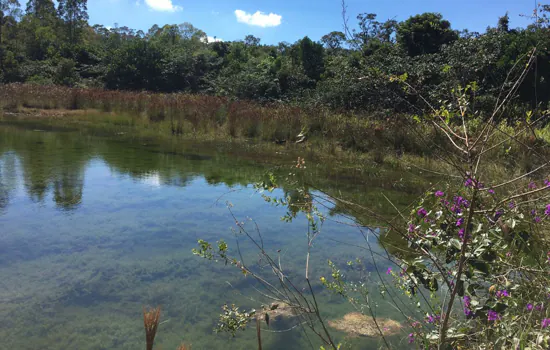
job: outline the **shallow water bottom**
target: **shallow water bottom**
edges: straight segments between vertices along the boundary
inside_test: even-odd
[[[40,132],[0,126],[0,318],[0,349],[138,349],[145,347],[142,314],[143,306],[162,306],[162,315],[156,345],[158,349],[175,349],[184,341],[195,349],[252,349],[258,347],[254,326],[232,338],[227,334],[213,333],[223,303],[234,303],[246,310],[270,302],[256,292],[257,284],[229,266],[204,260],[191,254],[199,239],[214,241],[224,238],[233,249],[238,238],[244,259],[261,267],[256,250],[248,241],[231,233],[236,224],[226,204],[231,202],[234,215],[240,220],[252,219],[258,223],[266,248],[272,252],[279,250],[286,270],[299,281],[303,279],[305,260],[307,223],[304,219],[286,224],[279,219],[286,211],[266,203],[250,185],[264,176],[266,166],[195,145],[189,151],[179,146],[169,152],[140,143],[87,136],[76,132]],[[328,273],[327,259],[342,263],[364,255],[365,251],[337,242],[360,243],[365,239],[357,229],[328,220],[312,251],[313,280],[326,320],[338,318],[354,310],[344,300],[327,292],[318,282],[321,275]],[[265,349],[290,349],[319,348],[320,343],[316,336],[288,320],[272,328],[263,325],[263,341]],[[340,341],[349,348],[378,348],[381,340],[372,338],[351,338],[334,331]],[[379,299],[378,316],[399,319],[397,312],[381,297],[373,296]],[[273,195],[284,196],[284,190],[277,190]],[[403,343],[396,337],[396,347]]]

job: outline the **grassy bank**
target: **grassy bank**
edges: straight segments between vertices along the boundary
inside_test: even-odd
[[[416,123],[412,117],[403,115],[366,115],[349,112],[341,113],[320,108],[316,109],[279,104],[260,104],[248,101],[238,101],[213,96],[182,94],[155,94],[143,92],[110,91],[98,89],[81,89],[52,86],[11,84],[0,86],[0,117],[5,122],[14,121],[88,130],[109,134],[128,134],[133,137],[170,139],[174,137],[193,139],[239,142],[262,148],[271,154],[283,150],[313,157],[328,157],[352,162],[396,163],[401,160],[410,165],[418,164],[418,158],[438,159],[438,154],[445,152],[444,135],[425,123]],[[550,129],[546,127],[535,129],[519,124],[513,126],[503,124],[495,126],[495,146],[487,154],[487,158],[495,161],[507,171],[514,169],[528,171],[539,165],[532,155],[536,152],[546,152],[550,141]],[[507,135],[514,135],[520,143],[509,142]],[[474,130],[479,121],[472,120],[468,122]],[[437,162],[436,168],[446,167],[445,163]],[[456,131],[462,127],[457,124]]]
[[[0,107],[6,112],[17,112],[25,109],[54,110],[89,110],[88,116],[106,123],[140,127],[168,134],[197,136],[221,139],[248,139],[271,142],[280,144],[300,142],[305,140],[318,141],[338,147],[365,152],[379,149],[383,146],[389,149],[418,153],[422,151],[411,133],[410,122],[405,116],[380,117],[376,118],[350,113],[337,113],[322,109],[303,108],[281,104],[263,105],[247,101],[238,101],[212,96],[181,94],[153,94],[142,92],[109,91],[96,89],[73,89],[56,86],[43,86],[13,84],[0,86]]]

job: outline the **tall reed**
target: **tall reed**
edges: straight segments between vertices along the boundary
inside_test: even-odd
[[[53,109],[76,110],[74,109],[95,110],[108,116],[110,123],[117,125],[138,126],[156,130],[164,134],[236,138],[258,140],[280,144],[302,142],[306,139],[313,141],[311,145],[324,145],[330,154],[339,149],[373,153],[380,160],[380,154],[392,153],[396,154],[409,153],[420,155],[430,155],[432,149],[426,148],[418,139],[418,126],[409,118],[398,115],[381,117],[348,112],[340,113],[319,107],[300,107],[281,103],[261,104],[256,102],[241,100],[231,100],[224,97],[178,93],[168,94],[122,91],[111,91],[99,89],[82,89],[57,86],[44,86],[25,84],[0,85],[0,109],[10,112],[25,111],[29,109],[49,110]],[[437,136],[432,129],[425,129],[420,132],[427,137]]]

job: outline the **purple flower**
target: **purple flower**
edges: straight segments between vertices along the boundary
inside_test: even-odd
[[[543,329],[548,327],[549,325],[550,327],[550,318],[544,318],[541,322],[541,326]]]
[[[462,217],[458,219],[456,223],[457,228],[458,227],[462,226],[462,225],[464,222],[464,217],[463,219]]]
[[[496,194],[495,193],[494,189],[490,189],[489,188],[488,193],[492,194]]]
[[[544,184],[547,188],[548,187],[550,186],[550,180],[546,179],[545,181],[544,179]]]
[[[411,224],[409,224],[408,231],[410,233],[414,232],[415,230],[415,225]]]
[[[538,311],[542,311],[543,309],[543,304],[539,304],[535,306],[535,309]]]
[[[535,223],[540,223],[542,219],[541,218],[537,216],[537,217],[534,218]]]
[[[392,272],[392,268],[390,267],[389,266],[386,272],[387,275],[390,275]]]
[[[496,296],[499,300],[500,299],[504,297],[509,297],[509,292],[508,294],[507,290],[500,290],[502,291],[497,291]]]
[[[458,233],[459,239],[460,237],[463,241],[464,239],[465,229],[463,228],[461,228]]]
[[[533,190],[537,188],[536,184],[532,181],[528,184],[528,188],[531,190]]]
[[[488,321],[496,321],[500,319],[501,317],[498,313],[492,310],[489,310],[487,314],[488,318]]]
[[[427,211],[423,208],[421,208],[417,211],[417,215],[421,217],[425,217],[427,215]]]
[[[534,306],[530,303],[528,303],[526,307],[528,311],[532,311],[533,307]]]
[[[545,212],[544,212],[546,216],[550,216],[550,204],[546,205],[546,207]]]
[[[467,187],[472,187],[473,185],[473,180],[470,178],[469,178],[465,181],[464,186]]]
[[[511,201],[508,205],[510,209],[514,209],[516,207],[515,202],[512,201],[512,203]]]
[[[462,210],[457,206],[453,205],[450,210],[456,214],[461,214],[462,212]]]
[[[471,304],[471,300],[470,296],[467,296],[467,295],[463,297],[464,307],[464,313],[466,316],[470,316],[472,315],[472,311],[470,309]]]
[[[440,191],[436,191],[435,194],[436,197],[442,197],[446,194],[444,192]]]
[[[411,332],[408,337],[408,341],[410,345],[411,344],[415,341],[414,336],[413,332],[412,334]]]

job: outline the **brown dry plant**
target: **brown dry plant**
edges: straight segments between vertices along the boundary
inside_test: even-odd
[[[144,324],[146,339],[146,350],[153,350],[154,340],[157,332],[160,319],[161,310],[160,306],[156,307],[157,308],[147,310],[144,306],[143,311]]]

